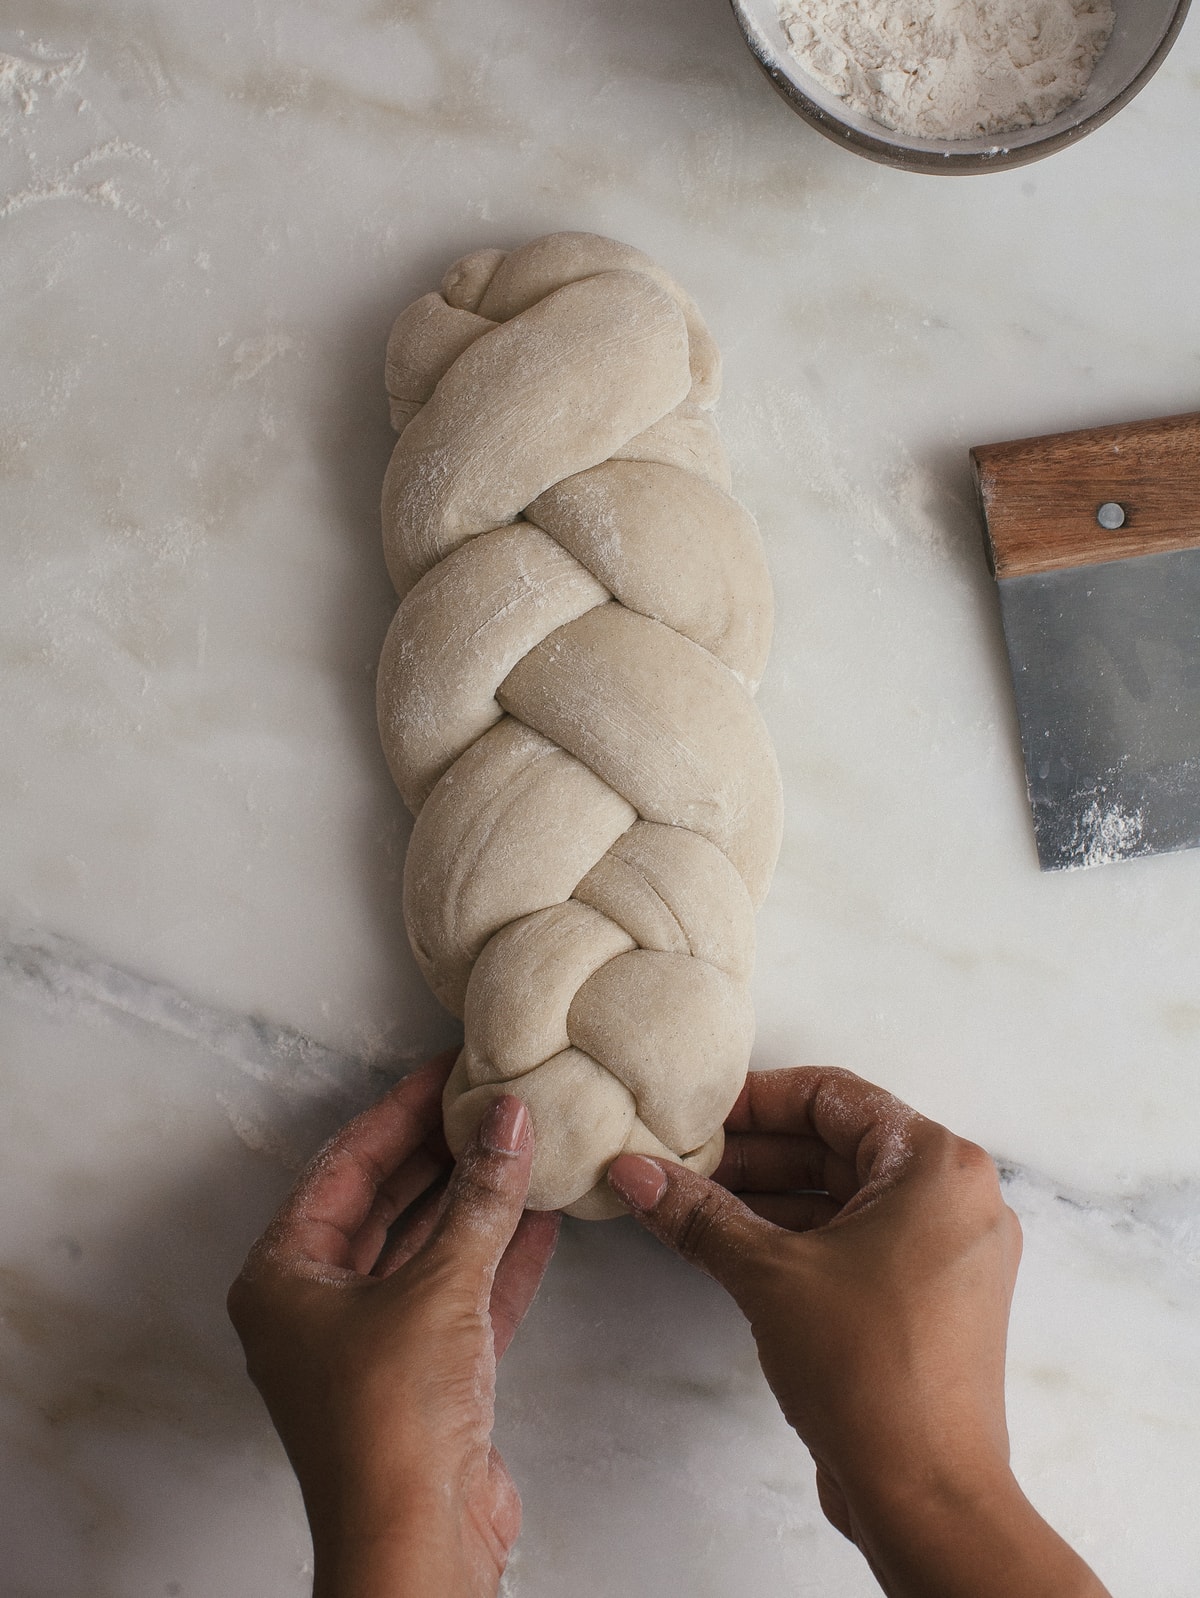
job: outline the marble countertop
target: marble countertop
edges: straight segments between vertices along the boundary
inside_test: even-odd
[[[391,441],[380,371],[390,319],[464,250],[576,227],[624,238],[661,260],[695,296],[725,352],[724,426],[739,495],[759,517],[776,586],[777,639],[760,701],[781,755],[788,816],[781,866],[760,923],[757,1065],[836,1062],[875,1078],[996,1153],[1027,1232],[1009,1366],[1014,1459],[1030,1494],[1123,1598],[1191,1598],[1200,1566],[1200,1155],[1200,851],[1049,877],[1036,868],[994,589],[983,562],[966,457],[974,443],[1196,408],[1200,369],[1194,266],[1200,250],[1200,23],[1193,19],[1150,87],[1080,146],[1016,172],[945,181],[878,168],[824,141],[776,99],[744,48],[725,1],[404,0],[376,3],[11,0],[0,36],[0,460],[5,578],[0,594],[0,1020],[6,1111],[0,1131],[0,1466],[6,1598],[304,1594],[310,1557],[297,1492],[223,1322],[223,1290],[298,1161],[386,1076],[455,1037],[408,955],[398,901],[407,825],[376,746],[371,679],[393,602],[380,554],[376,500]],[[820,1519],[807,1457],[775,1413],[740,1318],[718,1291],[625,1224],[568,1226],[553,1273],[502,1373],[500,1440],[526,1499],[526,1528],[505,1587],[511,1598],[754,1591],[854,1598],[876,1591],[863,1563]]]

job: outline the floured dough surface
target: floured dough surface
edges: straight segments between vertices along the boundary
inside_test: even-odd
[[[720,358],[694,304],[661,268],[633,248],[588,234],[554,234],[511,252],[481,250],[452,265],[441,286],[400,313],[388,343],[386,377],[397,441],[382,493],[385,554],[401,602],[384,646],[377,685],[381,738],[392,775],[416,820],[405,871],[405,920],[415,955],[437,997],[464,1020],[465,1042],[444,1097],[447,1139],[457,1152],[497,1094],[516,1092],[530,1108],[536,1139],[530,1205],[596,1219],[619,1212],[603,1173],[622,1150],[675,1159],[707,1174],[721,1158],[723,1122],[744,1080],[752,1042],[753,911],[766,892],[779,848],[782,803],[775,757],[753,697],[770,646],[771,588],[755,523],[729,493],[729,469],[709,410],[719,392]]]

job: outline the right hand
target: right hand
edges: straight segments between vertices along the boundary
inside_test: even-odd
[[[734,1298],[750,1322],[764,1373],[787,1418],[814,1456],[821,1507],[832,1524],[860,1546],[886,1591],[897,1594],[991,1594],[987,1568],[993,1565],[997,1593],[1101,1594],[1104,1590],[1027,1503],[1009,1472],[1004,1385],[1006,1330],[1021,1248],[1020,1224],[1003,1200],[994,1164],[984,1151],[847,1071],[809,1068],[751,1075],[728,1119],[726,1153],[711,1182],[673,1163],[621,1155],[609,1169],[610,1184],[648,1230],[715,1278]],[[1046,1574],[1046,1586],[1022,1584],[1024,1553]]]

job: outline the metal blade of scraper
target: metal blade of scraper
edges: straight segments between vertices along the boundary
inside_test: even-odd
[[[970,451],[985,523],[985,546],[999,592],[1040,863],[1045,870],[1078,867],[1200,846],[1200,413],[981,447]]]

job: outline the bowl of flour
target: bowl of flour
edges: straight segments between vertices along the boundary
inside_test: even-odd
[[[964,174],[1019,166],[1064,148],[1107,120],[1135,95],[1162,62],[1184,20],[1189,0],[732,0],[733,9],[752,52],[774,86],[798,113],[828,137],[871,159],[916,171]]]

